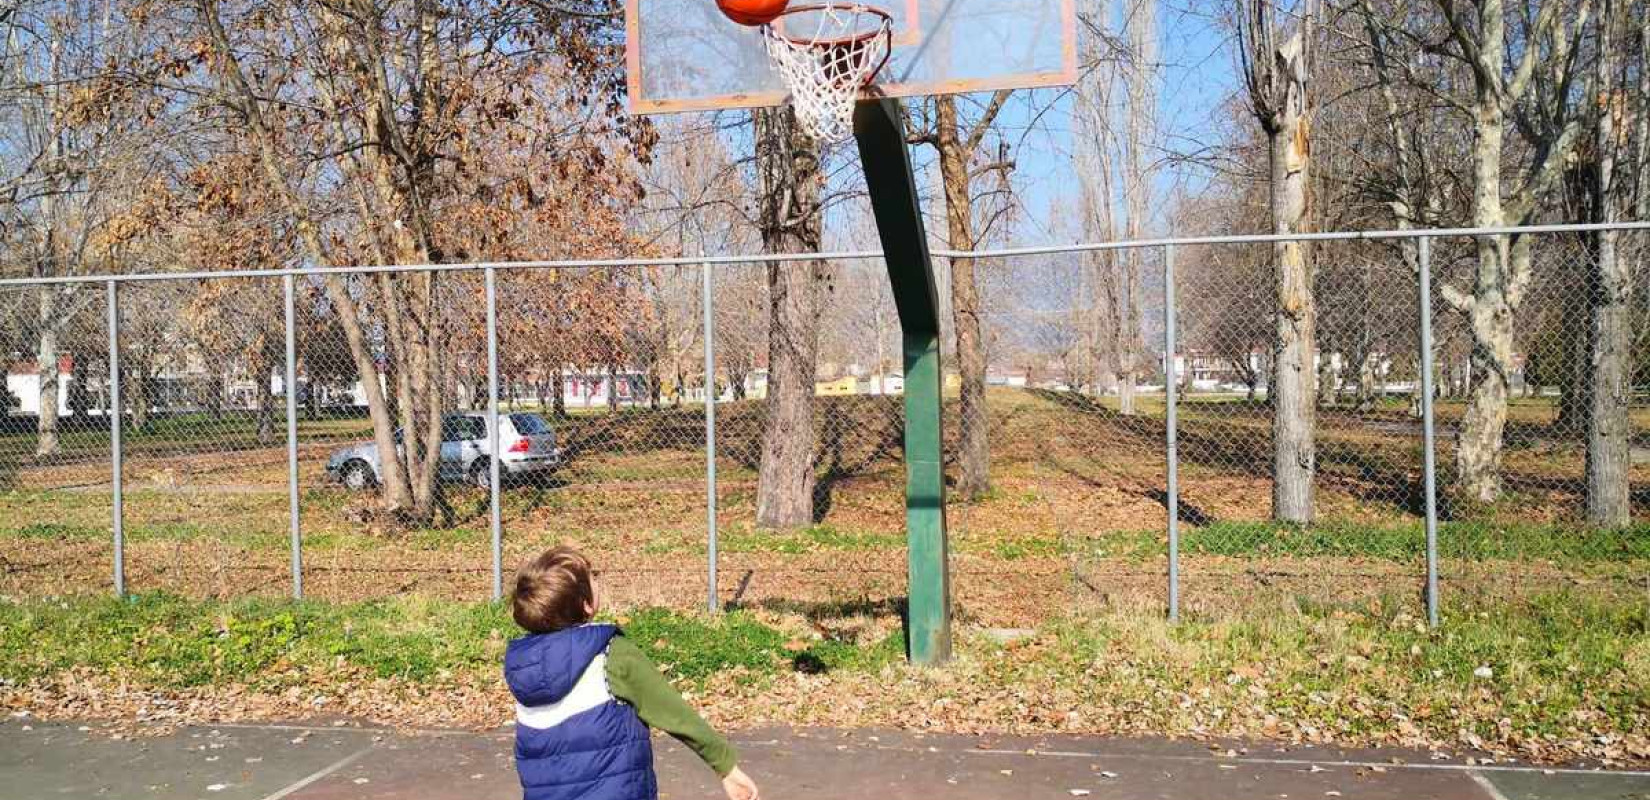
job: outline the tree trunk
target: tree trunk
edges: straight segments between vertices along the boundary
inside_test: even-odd
[[[268,445],[274,438],[274,395],[271,378],[274,364],[273,359],[261,356],[254,362],[253,375],[256,385],[257,406],[256,411],[256,441],[262,445]],[[288,392],[292,391],[292,387],[283,387]]]
[[[59,430],[59,379],[60,355],[58,345],[59,325],[57,305],[54,301],[55,286],[47,285],[39,288],[38,319],[40,327],[36,358],[39,383],[38,390],[37,440],[34,454],[38,458],[56,455],[60,449]]]
[[[1337,353],[1319,351],[1317,355],[1318,387],[1318,407],[1323,408],[1331,407],[1337,402],[1339,390],[1339,378],[1336,362]]]
[[[1630,417],[1631,385],[1629,364],[1631,349],[1631,305],[1632,275],[1629,261],[1617,252],[1618,231],[1603,230],[1592,233],[1592,269],[1589,283],[1591,380],[1587,393],[1589,409],[1586,420],[1586,505],[1588,522],[1598,527],[1623,528],[1631,523],[1630,480],[1630,445],[1632,430]],[[1599,19],[1603,53],[1596,58],[1597,88],[1603,99],[1596,130],[1596,179],[1593,184],[1593,219],[1606,224],[1619,221],[1615,181],[1615,150],[1618,145],[1611,97],[1615,95],[1614,54],[1610,44],[1615,21],[1610,0],[1606,0]]]
[[[1631,523],[1630,486],[1629,482],[1631,427],[1629,415],[1631,396],[1629,361],[1631,349],[1631,272],[1627,260],[1617,253],[1617,231],[1596,231],[1596,259],[1591,290],[1591,362],[1590,410],[1587,421],[1586,501],[1588,522],[1601,527],[1624,527]]]
[[[124,375],[120,377],[126,389],[123,396],[129,399],[128,406],[131,410],[131,431],[142,432],[148,423],[151,404],[150,387],[150,370],[146,358],[128,355],[130,363],[122,362]]]
[[[1146,238],[1153,193],[1147,151],[1149,141],[1155,139],[1157,103],[1157,51],[1156,0],[1130,0],[1125,10],[1130,63],[1127,75],[1128,110],[1126,148],[1127,179],[1125,188],[1127,208],[1126,236],[1135,242]],[[1144,345],[1141,339],[1141,281],[1146,255],[1145,249],[1134,248],[1115,255],[1114,262],[1121,267],[1119,306],[1112,315],[1116,328],[1120,412],[1126,416],[1136,415],[1136,387]]]
[[[1376,408],[1377,398],[1377,356],[1366,344],[1363,348],[1363,354],[1358,358],[1359,374],[1356,408],[1359,413],[1368,413]]]
[[[768,528],[795,528],[812,524],[814,516],[815,467],[814,389],[818,336],[818,290],[826,265],[816,262],[775,264],[767,265],[770,306],[768,412],[764,423],[757,503],[757,523]],[[765,251],[773,253],[818,251],[821,240],[818,201],[820,175],[817,148],[799,129],[791,108],[755,111],[757,159],[761,182],[761,229]]]
[[[960,385],[960,407],[958,456],[960,471],[955,491],[965,499],[978,498],[990,490],[988,427],[989,419],[986,403],[986,381],[987,363],[982,332],[980,300],[975,275],[976,259],[953,259],[951,265],[951,291]],[[945,190],[949,246],[957,250],[972,250],[974,246],[969,166],[970,149],[960,138],[955,98],[948,96],[935,97],[940,169]]]
[[[1514,304],[1511,295],[1511,246],[1506,236],[1478,237],[1474,290],[1468,310],[1472,343],[1469,364],[1468,404],[1458,435],[1456,458],[1458,489],[1465,497],[1482,502],[1493,502],[1501,492],[1500,467],[1513,364],[1514,330]],[[1488,93],[1477,102],[1474,132],[1474,226],[1493,227],[1504,224],[1500,190],[1503,134],[1502,115],[1498,97]]]
[[[554,368],[551,379],[552,405],[553,416],[557,419],[566,419],[568,416],[566,408],[565,390],[566,384],[563,366],[558,365]]]
[[[1269,391],[1273,412],[1273,517],[1279,521],[1306,525],[1312,522],[1315,469],[1315,372],[1314,365],[1316,316],[1312,269],[1306,242],[1288,241],[1274,244],[1276,302],[1273,375]],[[1310,161],[1309,121],[1306,115],[1305,80],[1301,38],[1298,34],[1279,50],[1278,58],[1287,64],[1289,86],[1278,113],[1278,125],[1268,131],[1271,173],[1270,187],[1274,234],[1301,233],[1308,215],[1307,195]]]

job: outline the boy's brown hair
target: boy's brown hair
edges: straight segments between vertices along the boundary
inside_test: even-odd
[[[587,558],[569,546],[557,546],[526,561],[518,571],[513,594],[513,618],[520,627],[532,633],[550,633],[588,622],[591,616],[587,608],[594,605],[594,591],[591,566]]]

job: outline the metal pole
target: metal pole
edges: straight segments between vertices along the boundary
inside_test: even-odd
[[[1419,305],[1421,325],[1421,406],[1423,422],[1423,462],[1425,507],[1426,560],[1427,564],[1426,601],[1429,624],[1435,628],[1440,620],[1438,582],[1437,511],[1435,444],[1432,308],[1430,287],[1431,277],[1431,238],[1418,239],[1419,255]]]
[[[704,336],[705,406],[706,495],[708,544],[708,607],[711,614],[720,613],[718,586],[718,531],[716,453],[716,405],[717,401],[714,331],[713,268],[708,262],[702,265],[702,301]]]
[[[119,352],[119,290],[117,281],[111,280],[106,283],[108,368],[110,401],[109,427],[111,440],[112,474],[112,519],[114,558],[113,572],[114,590],[117,597],[123,597],[125,592],[123,501],[122,407]]]
[[[286,396],[289,521],[291,556],[291,575],[294,600],[303,598],[302,572],[302,556],[299,489],[296,377],[295,288],[294,277],[287,275],[283,277],[286,362],[283,387]]]
[[[499,431],[500,425],[498,406],[499,384],[496,290],[496,271],[489,266],[485,271],[486,327],[488,367],[488,408],[490,520],[492,560],[492,600],[499,600],[503,597],[502,538],[500,491]]]
[[[1166,405],[1166,431],[1165,438],[1167,479],[1166,492],[1168,543],[1168,617],[1171,622],[1179,620],[1179,563],[1178,480],[1176,331],[1177,323],[1177,305],[1175,295],[1175,270],[1174,247],[1170,245],[1164,248],[1165,311],[1164,358]]]

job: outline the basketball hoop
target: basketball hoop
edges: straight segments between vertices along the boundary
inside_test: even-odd
[[[841,141],[851,135],[854,109],[860,91],[872,82],[890,58],[892,43],[893,19],[887,11],[858,2],[824,2],[788,8],[763,29],[767,50],[789,90],[800,126],[811,136],[820,141]]]

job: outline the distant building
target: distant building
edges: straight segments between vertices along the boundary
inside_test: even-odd
[[[10,409],[11,413],[33,416],[39,415],[40,381],[38,364],[33,360],[13,362],[7,366],[6,389],[19,403]],[[72,413],[70,393],[73,383],[74,361],[71,355],[64,355],[59,358],[58,395],[59,415],[68,416]]]
[[[815,394],[819,396],[850,396],[858,394],[858,379],[852,376],[848,376],[830,382],[819,382],[815,384]]]

